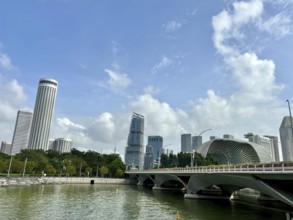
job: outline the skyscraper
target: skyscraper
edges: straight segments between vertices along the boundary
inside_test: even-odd
[[[192,151],[191,146],[191,134],[181,134],[181,152],[188,153],[190,153]]]
[[[270,138],[271,142],[272,142],[273,150],[274,161],[280,161],[279,149],[278,142],[278,137],[269,135],[266,135],[264,136]]]
[[[11,145],[12,147],[11,142],[6,141],[2,141],[1,144],[0,152],[3,153],[10,155],[11,155]]]
[[[285,116],[283,119],[279,129],[281,144],[283,157],[283,161],[293,161],[293,138],[292,133],[291,120],[289,116]]]
[[[28,146],[29,137],[30,133],[32,119],[33,117],[33,113],[29,111],[23,111],[19,110],[17,114],[17,115],[14,132],[12,142],[12,150],[11,155],[16,155],[14,154],[20,153],[21,150],[27,148]]]
[[[125,162],[127,167],[131,167],[134,166],[139,169],[143,169],[143,159],[144,155],[143,150],[144,143],[143,145],[144,133],[144,118],[141,114],[133,113],[131,121],[130,129],[128,137],[127,146],[125,152]]]
[[[151,146],[152,146],[153,158],[154,161],[158,162],[160,156],[164,153],[163,150],[163,137],[159,136],[148,136],[148,145]]]
[[[144,169],[148,169],[153,168],[153,151],[152,146],[148,145],[146,147],[146,152],[144,158]]]
[[[71,139],[61,138],[59,138],[55,140],[53,144],[53,150],[61,153],[66,153],[71,152],[71,150],[73,143]]]
[[[274,144],[272,139],[268,137],[264,136],[261,136],[250,132],[250,133],[245,134],[244,137],[248,139],[249,141],[260,145],[264,147],[267,151],[271,157],[273,161],[275,161],[275,157]]]
[[[196,151],[197,151],[200,145],[202,145],[202,136],[193,136],[192,139],[192,149]]]
[[[47,150],[48,146],[49,137],[52,118],[57,91],[58,81],[51,79],[43,78],[40,79],[37,94],[32,122],[28,147],[30,149],[40,149]]]

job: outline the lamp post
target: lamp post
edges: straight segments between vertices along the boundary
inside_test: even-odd
[[[193,167],[193,162],[194,164],[193,157],[193,152],[194,154],[192,147],[192,143],[191,145],[191,167]],[[198,136],[200,137],[204,132],[212,130],[211,128],[204,130],[200,132]]]
[[[25,162],[23,172],[23,176],[22,174],[23,178],[25,176],[25,172],[27,163],[27,159],[26,157]]]
[[[12,163],[12,158],[14,157],[11,156],[9,165],[8,172],[7,176],[9,177],[10,176],[10,172]]]

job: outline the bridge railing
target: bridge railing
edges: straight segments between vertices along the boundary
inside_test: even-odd
[[[250,173],[255,172],[259,173],[266,172],[287,172],[285,173],[292,172],[293,174],[293,166],[286,166],[282,162],[281,166],[277,166],[274,164],[262,164],[261,166],[256,164],[252,165],[253,164],[245,165],[226,165],[220,166],[222,165],[210,166],[193,167],[181,168],[169,168],[155,169],[141,170],[131,171],[127,171],[127,173],[234,173],[238,172],[236,173],[242,172],[240,173],[248,172]]]

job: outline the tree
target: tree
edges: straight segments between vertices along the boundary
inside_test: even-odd
[[[76,173],[76,167],[73,165],[68,165],[66,168],[66,173],[70,176],[77,174]]]
[[[102,177],[105,177],[103,176],[109,174],[109,170],[108,167],[104,166],[102,166],[99,170],[101,174]]]
[[[185,153],[181,152],[177,154],[178,158],[178,165],[179,167],[183,167],[190,166],[191,161],[191,157],[190,153]]]
[[[165,168],[170,167],[169,158],[167,155],[168,154],[162,154],[160,158],[160,168]]]
[[[92,168],[91,167],[87,167],[86,166],[85,171],[88,176],[92,174]]]
[[[49,164],[46,166],[46,171],[45,169],[46,174],[56,174],[56,170],[53,165]]]
[[[115,177],[120,178],[124,175],[124,171],[119,168],[116,170]]]

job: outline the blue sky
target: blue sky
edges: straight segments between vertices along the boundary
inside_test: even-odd
[[[208,128],[213,129],[203,135],[205,141],[212,135],[222,137],[223,134],[230,134],[241,140],[245,133],[252,132],[262,135],[279,135],[279,128],[282,118],[288,114],[287,98],[293,103],[292,89],[293,79],[291,71],[293,44],[292,20],[293,0],[254,0],[240,1],[226,0],[220,1],[208,0],[204,1],[178,0],[102,1],[86,0],[31,0],[27,1],[0,1],[0,140],[11,140],[18,108],[33,110],[39,78],[46,77],[56,79],[59,83],[51,134],[52,138],[66,137],[74,140],[74,147],[112,153],[116,144],[119,154],[124,154],[132,111],[145,115],[145,138],[149,135],[161,135],[164,139],[164,145],[176,151],[180,151],[180,134],[189,133],[196,135]]]

